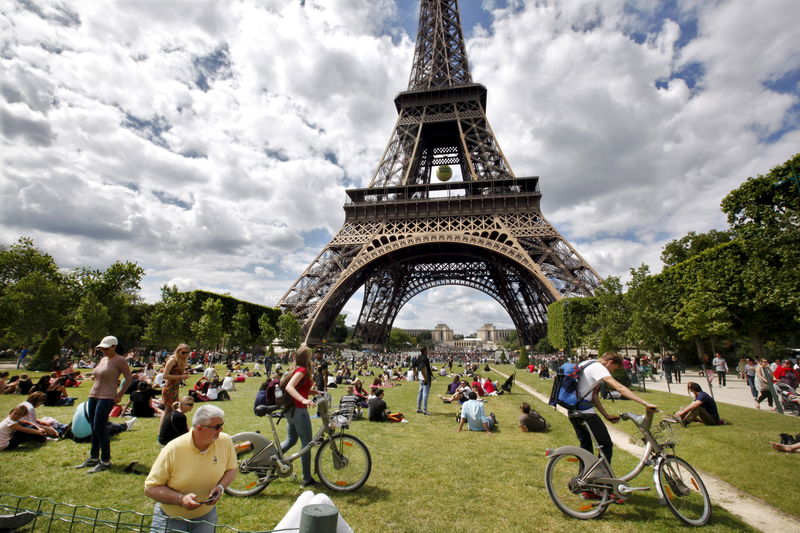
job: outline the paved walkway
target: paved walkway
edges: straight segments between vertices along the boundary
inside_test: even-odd
[[[709,393],[713,392],[713,397],[717,402],[756,409],[755,404],[747,382],[733,375],[728,375],[726,381],[726,387],[721,387],[717,384],[716,375],[710,390],[705,377],[700,375],[698,371],[688,371],[682,375],[682,383],[672,382],[669,386],[669,392],[686,397],[688,404],[689,396],[686,384],[691,381],[695,381],[702,387],[704,391]],[[659,377],[658,381],[647,380],[646,389],[668,392],[668,383]],[[770,412],[770,408],[767,402],[763,401],[761,405],[763,411]]]
[[[778,531],[800,531],[800,520],[767,503],[704,471],[697,469],[707,488],[713,504],[720,506],[752,527],[767,533]],[[631,436],[612,426],[607,426],[615,446],[637,457],[641,457],[644,448],[631,442]],[[717,401],[731,403],[738,400],[738,396],[745,394],[752,398],[745,384],[737,394],[735,385],[728,379],[729,390],[720,395]],[[514,384],[547,405],[548,398],[519,380]],[[679,390],[688,397],[685,382],[693,380],[697,373],[684,375],[690,378],[684,380],[679,389],[674,389],[675,393]],[[647,387],[654,383],[656,390],[668,390],[665,382],[647,382]],[[493,371],[507,379],[507,375],[492,367]],[[565,416],[567,411],[558,406],[558,412]],[[701,377],[704,388],[708,389],[705,379]],[[751,400],[748,405],[754,408],[754,404]],[[727,402],[723,397],[731,399]],[[715,385],[715,395],[718,390]]]

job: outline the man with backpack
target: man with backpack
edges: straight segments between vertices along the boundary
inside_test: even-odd
[[[610,373],[622,367],[623,363],[622,357],[615,352],[606,352],[597,360],[586,361],[578,364],[577,396],[579,400],[574,410],[571,409],[569,418],[579,439],[581,448],[593,453],[593,445],[591,436],[583,424],[584,420],[589,427],[609,463],[611,462],[613,450],[613,444],[605,424],[596,413],[595,408],[611,423],[617,423],[620,419],[618,415],[610,415],[603,406],[599,392],[600,384],[604,383],[608,387],[617,391],[623,397],[641,404],[648,409],[656,410],[657,406],[642,399],[612,377]],[[584,403],[580,400],[587,400],[591,403]]]

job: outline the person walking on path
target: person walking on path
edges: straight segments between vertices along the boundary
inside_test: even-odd
[[[765,358],[760,360],[759,364],[756,370],[756,378],[758,385],[759,395],[755,400],[755,407],[759,409],[761,408],[760,404],[765,398],[768,402],[768,404],[774,411],[773,400],[769,385],[769,384],[772,379],[772,373],[770,369],[768,360]]]
[[[237,472],[236,453],[230,436],[221,432],[224,422],[224,411],[213,405],[202,405],[194,414],[191,430],[169,442],[160,452],[145,481],[144,495],[155,500],[151,532],[186,531],[201,533],[212,533],[216,530],[217,516],[216,505],[222,496],[226,487],[235,479]]]
[[[726,360],[718,353],[716,353],[712,363],[717,374],[718,380],[718,385],[722,387],[726,387],[726,375],[728,368]]]
[[[414,378],[419,380],[419,388],[417,398],[417,412],[428,416],[428,399],[431,386],[432,372],[427,348],[423,347],[420,354],[415,360],[413,364]]]
[[[95,368],[93,374],[94,383],[89,393],[88,406],[88,416],[92,427],[91,440],[91,449],[89,458],[75,468],[94,467],[87,472],[96,473],[109,469],[111,465],[110,440],[107,425],[109,415],[114,405],[121,400],[132,377],[130,369],[124,357],[117,354],[118,340],[113,336],[105,336],[97,347],[104,355]],[[124,378],[120,387],[119,379],[120,374]]]
[[[754,400],[758,398],[758,393],[755,382],[756,380],[756,375],[757,365],[754,359],[748,357],[744,366],[743,373]]]
[[[19,370],[21,366],[24,370],[25,366],[25,361],[29,353],[29,351],[27,345],[25,345],[20,352],[19,357],[16,364],[16,369]]]

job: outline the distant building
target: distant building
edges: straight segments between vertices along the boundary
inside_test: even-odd
[[[436,325],[433,330],[417,329],[403,329],[402,331],[414,337],[419,337],[424,333],[430,332],[432,341],[436,350],[451,350],[455,351],[474,350],[496,350],[498,342],[507,338],[517,330],[513,329],[498,329],[492,324],[485,324],[479,329],[475,335],[466,337],[460,334],[456,334],[450,327],[445,324],[441,323]]]

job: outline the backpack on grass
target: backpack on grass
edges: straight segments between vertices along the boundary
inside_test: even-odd
[[[554,379],[548,404],[554,407],[561,406],[569,410],[583,410],[591,408],[593,404],[590,398],[588,401],[585,397],[590,395],[592,391],[579,398],[578,395],[578,383],[585,368],[592,364],[597,363],[597,361],[593,360],[578,365],[568,362],[560,366]]]

